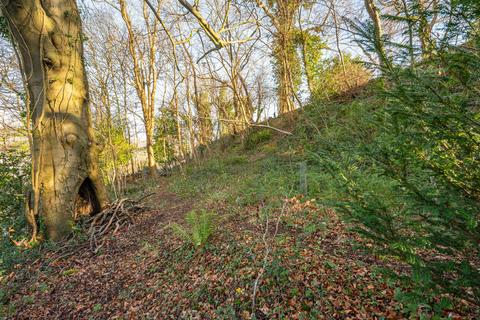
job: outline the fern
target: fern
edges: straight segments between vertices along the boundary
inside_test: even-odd
[[[192,211],[187,214],[185,219],[188,226],[188,228],[182,226],[176,223],[172,223],[170,226],[174,234],[186,242],[190,243],[196,247],[203,247],[208,241],[211,236],[215,230],[215,224],[217,219],[217,215],[213,212],[202,210],[200,212]]]
[[[188,242],[190,241],[190,237],[186,229],[182,226],[177,223],[171,223],[170,226],[172,230],[172,231],[175,235],[183,240]]]

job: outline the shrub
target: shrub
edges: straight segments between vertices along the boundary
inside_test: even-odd
[[[372,77],[371,72],[366,69],[360,61],[353,59],[349,55],[344,55],[343,63],[338,57],[335,57],[330,60],[325,60],[317,72],[318,79],[315,85],[313,95],[314,100],[328,100],[343,97],[352,97],[356,95],[359,90],[368,84]]]
[[[480,306],[480,223],[480,121],[480,101],[478,93],[480,82],[480,60],[478,54],[480,44],[477,25],[480,11],[474,9],[470,0],[440,4],[438,14],[444,17],[456,16],[448,24],[446,37],[434,40],[435,49],[424,54],[413,46],[389,52],[390,63],[382,69],[382,86],[378,92],[384,101],[373,109],[374,129],[352,131],[349,143],[326,137],[325,131],[318,134],[317,140],[323,140],[314,158],[337,180],[342,191],[337,203],[362,236],[371,239],[375,252],[410,265],[409,272],[398,274],[392,271],[387,273],[399,280],[409,290],[398,290],[397,296],[413,314],[417,313],[420,305],[434,313],[439,313],[451,304],[447,299],[455,297]],[[375,48],[369,36],[368,25],[358,24],[356,28],[363,49]]]
[[[103,147],[99,155],[99,160],[100,168],[104,177],[107,179],[107,184],[115,190],[117,184],[120,189],[122,187],[119,181],[120,173],[124,172],[126,169],[133,156],[134,146],[130,144],[124,132],[124,128],[122,126],[114,124],[108,125],[104,124],[97,127],[97,135],[98,143],[103,146]]]
[[[209,239],[214,232],[216,227],[217,216],[214,212],[203,210],[199,211],[192,211],[187,214],[185,219],[188,226],[188,229],[176,223],[173,223],[170,225],[173,232],[177,236],[195,247],[204,247],[207,243]]]
[[[26,220],[23,213],[24,201],[24,195],[29,182],[30,168],[29,156],[26,152],[13,149],[0,152],[0,225],[1,231],[0,254],[0,275],[13,264],[14,264],[19,254],[17,250],[10,240],[10,237],[17,237],[27,238],[29,235]]]
[[[244,146],[245,150],[252,150],[258,145],[265,142],[270,140],[271,139],[273,135],[271,130],[269,129],[261,129],[263,130],[254,131],[248,134],[244,142]]]
[[[7,150],[4,152],[0,153],[0,217],[2,224],[5,223],[11,224],[18,218],[18,213],[22,210],[24,197],[25,187],[28,183],[30,171],[29,161],[24,160],[29,158],[26,152],[14,150]]]
[[[160,109],[160,114],[155,121],[154,144],[153,146],[155,159],[159,164],[164,165],[174,162],[176,157],[175,152],[175,145],[177,137],[177,118],[175,112],[170,108]]]
[[[440,295],[448,294],[480,305],[480,275],[478,261],[480,254],[480,162],[478,156],[480,149],[479,101],[477,89],[480,82],[480,65],[476,52],[450,47],[448,52],[441,52],[421,67],[404,69],[395,69],[388,73],[385,89],[380,93],[385,97],[383,107],[373,108],[374,115],[371,119],[376,127],[373,136],[371,129],[352,131],[359,128],[351,127],[350,143],[339,143],[337,133],[344,129],[337,129],[336,135],[328,137],[327,133],[333,129],[325,129],[319,135],[318,140],[323,142],[315,157],[332,175],[338,182],[343,195],[337,198],[343,200],[337,203],[349,220],[355,223],[360,234],[374,242],[376,253],[402,261],[410,266],[410,272],[405,274],[388,273],[402,282],[410,290],[400,291],[397,296],[414,314],[419,304],[427,304],[438,311],[448,306],[447,296],[439,300]],[[329,138],[330,144],[321,140]],[[358,114],[360,119],[366,116]]]

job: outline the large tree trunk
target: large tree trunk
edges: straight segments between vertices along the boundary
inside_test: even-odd
[[[296,50],[294,41],[295,25],[298,10],[302,4],[304,0],[285,0],[269,1],[268,6],[275,9],[271,12],[265,3],[260,0],[255,0],[258,7],[262,9],[269,18],[275,29],[274,38],[274,43],[273,56],[275,63],[277,82],[278,101],[279,105],[278,110],[280,114],[284,114],[293,111],[295,107],[296,90],[298,77],[299,76],[296,55]]]
[[[74,212],[79,211],[90,214],[97,212],[107,203],[107,196],[101,179],[99,175],[97,159],[98,153],[91,123],[86,75],[84,69],[81,24],[79,13],[75,0],[8,0],[1,2],[21,58],[22,71],[25,76],[29,98],[29,113],[31,117],[32,143],[32,190],[28,204],[27,213],[34,226],[34,237],[36,236],[37,222],[44,221],[49,239],[58,240],[69,234],[73,225]]]
[[[294,85],[292,79],[292,74],[291,65],[294,60],[294,54],[296,54],[287,48],[291,46],[291,41],[288,35],[278,35],[277,55],[278,81],[279,81],[278,86],[279,110],[280,114],[284,114],[293,111],[295,108],[294,97],[295,93]]]
[[[279,114],[284,114],[295,110],[295,100],[296,90],[295,79],[297,75],[295,71],[298,70],[295,44],[294,41],[295,15],[300,3],[299,1],[283,0],[277,3],[278,7],[277,12],[277,28],[275,36],[275,43],[274,56],[276,60],[278,83]]]

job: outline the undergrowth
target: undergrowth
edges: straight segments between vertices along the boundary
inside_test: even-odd
[[[474,302],[476,272],[472,264],[478,256],[473,241],[463,238],[462,233],[446,233],[446,225],[438,221],[441,214],[453,214],[463,206],[472,206],[456,190],[441,187],[443,182],[437,180],[431,170],[419,164],[414,155],[400,146],[409,146],[408,142],[398,140],[406,137],[393,132],[388,125],[391,115],[385,106],[391,101],[381,93],[384,84],[380,81],[370,83],[361,96],[349,102],[335,103],[318,102],[305,107],[295,120],[293,135],[286,137],[271,131],[271,136],[254,143],[244,150],[236,149],[223,151],[213,149],[211,157],[201,163],[188,165],[183,176],[172,179],[172,187],[174,191],[185,196],[195,195],[202,199],[198,207],[220,202],[244,208],[281,199],[293,194],[300,195],[305,201],[314,199],[318,205],[335,208],[357,233],[376,244],[363,248],[394,264],[409,264],[408,272],[398,272],[388,268],[383,269],[383,278],[401,283],[397,289],[397,299],[403,303],[405,314],[428,316],[442,315],[444,311],[455,307],[455,302],[462,297]],[[405,181],[396,176],[396,166],[401,166],[402,159],[408,159],[409,178]],[[457,248],[452,251],[437,251],[440,247],[439,242],[449,246],[455,238]],[[429,215],[431,227],[418,222],[422,212]],[[440,254],[442,258],[448,253],[452,254],[452,259],[435,261],[435,255]],[[455,274],[458,280],[451,281],[444,277],[449,272]],[[412,184],[420,189],[421,196],[412,189]],[[473,255],[471,260],[463,260],[469,252]],[[311,226],[305,226],[306,232],[317,229]],[[430,197],[435,202],[430,203],[422,197]],[[446,205],[451,206],[450,212],[441,208]],[[388,164],[384,161],[400,161]],[[384,159],[386,154],[391,160]]]
[[[199,211],[192,211],[186,214],[185,220],[188,226],[189,227],[185,227],[177,223],[170,224],[173,233],[181,239],[197,248],[201,248],[205,247],[209,239],[215,231],[218,220],[218,215],[213,212],[205,210]]]

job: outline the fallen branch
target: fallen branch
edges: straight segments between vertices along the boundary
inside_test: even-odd
[[[107,234],[116,234],[121,227],[127,226],[132,224],[136,215],[148,209],[149,208],[141,204],[141,202],[155,193],[151,193],[134,200],[125,198],[116,200],[101,212],[93,216],[84,219],[81,225],[88,238],[88,241],[68,241],[60,247],[55,250],[47,263],[50,266],[60,260],[67,258],[76,254],[81,250],[86,249],[94,253],[96,253],[104,246]]]
[[[268,264],[269,257],[272,250],[267,239],[269,231],[269,219],[267,214],[265,228],[262,238],[263,244],[264,242],[265,249],[262,266],[254,282],[253,288],[252,299],[251,316],[254,320],[256,312],[256,296],[259,289],[260,280],[263,276],[265,271]],[[286,209],[287,201],[284,201],[280,215],[277,218],[273,235],[272,236],[272,240],[274,240],[278,232],[280,222],[283,215]]]
[[[196,117],[200,119],[213,120],[211,121],[227,122],[245,124],[252,127],[258,127],[270,129],[286,135],[293,135],[293,133],[288,131],[283,130],[269,125],[267,124],[258,124],[240,120],[228,119],[216,118],[218,119],[207,117],[203,117],[198,116]]]
[[[119,199],[114,202],[108,207],[96,215],[85,220],[84,227],[89,237],[90,250],[94,253],[96,253],[104,246],[107,234],[116,234],[120,228],[133,224],[135,214],[145,211],[146,207],[140,204],[141,201],[153,194],[149,194],[137,200],[127,199],[128,198]]]

